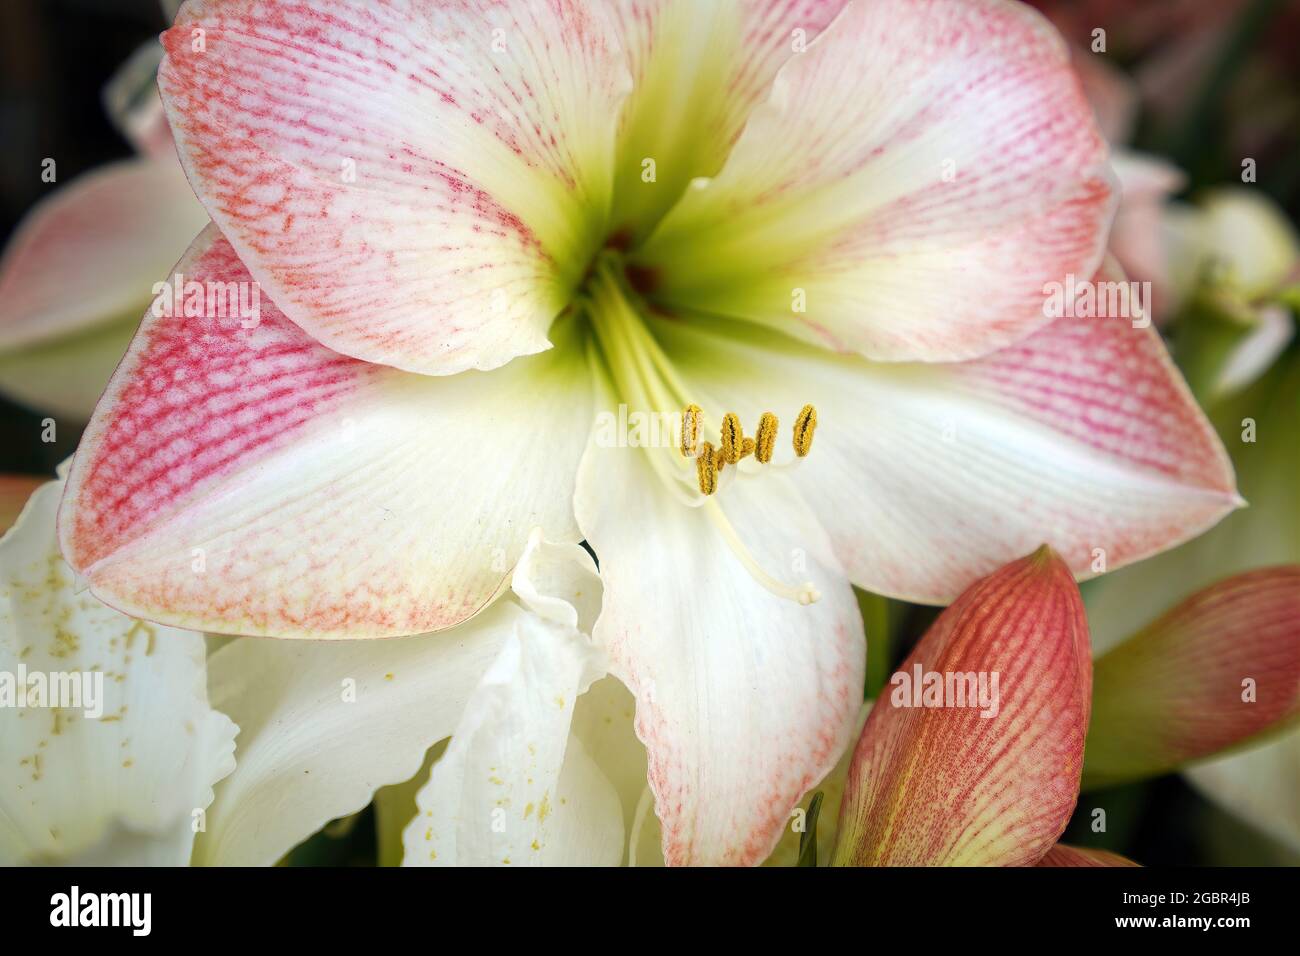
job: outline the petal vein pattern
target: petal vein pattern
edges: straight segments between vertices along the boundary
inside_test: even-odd
[[[316,344],[265,300],[254,328],[237,318],[148,314],[77,452],[59,525],[65,554],[102,598],[137,615],[227,633],[322,637],[393,636],[449,627],[477,612],[502,585],[532,526],[542,526],[554,540],[577,540],[571,510],[573,480],[589,426],[589,387],[576,349],[564,348],[515,363],[497,373],[438,378],[412,375],[343,357]],[[176,268],[189,278],[223,284],[251,282],[230,245],[211,226]],[[542,420],[573,422],[573,428],[537,428]],[[507,455],[513,468],[497,467]]]
[[[638,264],[658,278],[657,299],[663,304],[762,322],[827,348],[884,360],[952,361],[973,358],[1013,342],[1048,322],[1042,307],[1044,283],[1093,274],[1103,255],[1114,200],[1105,147],[1058,35],[1032,9],[1000,0],[882,0],[851,4],[809,50],[789,60],[776,79],[770,100],[756,109],[720,174],[686,194],[638,256]]]
[[[319,341],[354,357],[431,375],[492,367],[548,347],[546,333],[597,243],[609,207],[613,136],[610,124],[629,82],[625,65],[595,9],[574,0],[428,3],[403,0],[214,1],[188,4],[166,35],[160,85],[185,169],[213,218],[286,315]]]

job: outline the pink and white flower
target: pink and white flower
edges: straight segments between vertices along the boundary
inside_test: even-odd
[[[631,690],[668,863],[752,863],[768,855],[797,799],[830,769],[850,737],[861,699],[865,646],[851,586],[936,604],[1046,538],[1077,576],[1132,562],[1205,530],[1239,503],[1226,455],[1152,331],[1114,320],[1048,319],[1043,286],[1099,269],[1113,202],[1105,151],[1058,36],[1035,12],[1003,0],[761,0],[698,5],[678,0],[624,0],[610,4],[405,0],[195,0],[165,35],[160,85],[186,173],[213,220],[175,269],[191,279],[256,284],[267,294],[255,329],[221,316],[147,316],[77,451],[59,524],[65,556],[104,601],[131,614],[195,629],[296,638],[383,638],[451,627],[482,611],[504,587],[533,527],[558,543],[587,540],[600,558],[604,600],[592,634],[612,673]],[[822,424],[811,454],[729,462],[715,495],[700,493],[697,466],[675,447],[612,448],[593,433],[595,414],[620,406],[664,416],[698,404],[710,438],[732,411],[746,424],[814,404]]]

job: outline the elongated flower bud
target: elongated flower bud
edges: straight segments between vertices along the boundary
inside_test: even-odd
[[[1067,564],[1046,547],[974,583],[936,620],[875,702],[852,759],[841,808],[834,862],[851,865],[1033,865],[1056,844],[1076,805],[1090,705],[1092,669],[1087,624],[1079,591]]]

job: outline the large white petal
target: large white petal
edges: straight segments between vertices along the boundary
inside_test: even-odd
[[[945,364],[880,363],[829,353],[742,324],[707,320],[657,323],[658,332],[684,369],[713,397],[715,416],[733,410],[750,429],[763,411],[774,411],[787,424],[804,402],[816,405],[820,422],[811,454],[800,462],[794,478],[827,529],[853,582],[876,593],[927,603],[947,603],[975,579],[1047,541],[1081,577],[1120,567],[1177,544],[1207,529],[1239,504],[1227,455],[1153,331],[1119,318],[1064,318],[1009,349],[970,362]]]
[[[648,810],[638,821],[638,810],[649,798],[646,749],[635,735],[635,698],[624,684],[615,676],[607,676],[595,682],[579,699],[575,707],[571,732],[617,796],[622,808],[623,831],[629,842],[650,828],[644,826],[645,821],[655,822],[654,814]],[[656,825],[652,846],[646,833],[646,841],[637,847],[637,860],[640,866],[650,856],[660,856],[658,832]],[[630,861],[625,851],[622,862]]]
[[[826,557],[830,549],[820,525],[782,475],[731,483],[719,493],[719,504],[756,561],[777,577],[811,580],[823,592],[821,601],[808,607],[770,593],[756,582],[703,510],[688,508],[660,483],[645,456],[665,452],[593,445],[584,459],[576,502],[579,521],[601,562],[605,598],[595,637],[609,650],[612,671],[636,696],[636,732],[648,749],[649,781],[662,825],[664,858],[671,864],[755,864],[768,856],[801,796],[830,770],[847,742],[862,698],[865,656],[861,619],[849,584]]]

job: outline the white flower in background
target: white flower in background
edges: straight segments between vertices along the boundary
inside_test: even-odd
[[[1292,311],[1300,307],[1300,239],[1280,208],[1256,187],[1239,186],[1210,189],[1193,204],[1177,204],[1170,212],[1167,227],[1176,256],[1178,283],[1200,292],[1202,311],[1211,306],[1211,314],[1191,314],[1191,323],[1199,323],[1179,345],[1188,356],[1188,375],[1208,404],[1242,390],[1260,378],[1284,352],[1296,334]],[[1198,374],[1197,362],[1206,363],[1205,372]]]
[[[204,641],[200,635],[131,619],[76,588],[72,571],[58,554],[55,521],[62,481],[43,485],[30,498],[16,525],[0,540],[0,683],[42,681],[48,690],[38,706],[19,707],[17,698],[0,707],[0,864],[97,864],[184,865],[213,796],[212,785],[232,771],[235,725],[209,705],[205,683]],[[79,680],[93,677],[79,706],[50,707],[55,678]],[[103,698],[90,703],[97,683]]]

